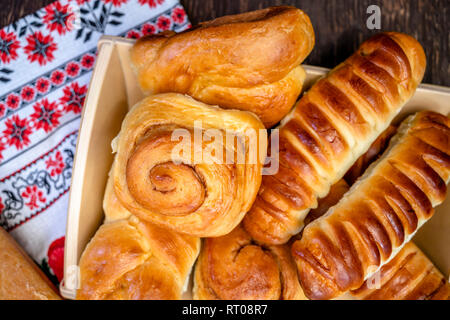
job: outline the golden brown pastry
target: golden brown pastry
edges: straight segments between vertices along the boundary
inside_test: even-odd
[[[411,242],[408,242],[393,259],[381,267],[381,269],[370,277],[360,288],[349,292],[354,298],[364,300],[446,300],[450,298],[450,285],[440,272],[419,248]],[[320,199],[318,208],[310,211],[305,222],[306,225],[323,215],[333,206],[334,206],[350,188],[342,178],[338,183],[332,186],[329,194],[324,198]],[[372,157],[377,157],[374,149],[380,146],[380,139],[385,139],[386,135],[382,135],[370,149]],[[361,158],[368,159],[368,155],[365,155]],[[353,173],[357,172],[356,168]]]
[[[186,287],[192,267],[197,257],[200,247],[200,240],[194,237],[178,234],[169,230],[163,229],[146,222],[142,222],[132,215],[128,220],[118,220],[103,224],[98,230],[87,246],[80,260],[80,288],[77,293],[77,299],[102,300],[169,300],[180,299],[182,293]]]
[[[342,199],[323,216],[310,224],[304,230],[302,239],[293,244],[292,253],[297,264],[301,284],[307,296],[312,299],[328,299],[336,297],[349,290],[357,289],[363,285],[364,281],[396,255],[422,225],[433,215],[435,207],[444,201],[450,176],[450,118],[433,112],[420,112],[404,121],[399,129],[399,133],[392,139],[388,149],[379,160],[370,166],[365,173]]]
[[[38,267],[19,245],[4,229],[0,227],[0,300],[61,300],[55,287]]]
[[[132,216],[131,212],[126,209],[119,200],[114,192],[114,188],[113,181],[111,173],[113,169],[111,169],[110,174],[108,178],[104,196],[103,201],[103,208],[105,216],[105,222],[110,222],[123,219],[127,219]],[[112,168],[113,168],[114,164],[113,163]]]
[[[194,287],[193,294],[194,299],[207,300],[262,300],[277,299],[290,300],[305,299],[304,295],[298,280],[296,268],[291,256],[287,245],[275,246],[261,246],[254,242],[246,231],[240,225],[230,233],[221,237],[205,239],[195,269]]]
[[[299,66],[312,50],[315,41],[313,28],[308,16],[297,8],[284,6],[269,8],[241,14],[223,17],[203,23],[192,29],[178,34],[171,32],[145,37],[137,41],[131,52],[131,58],[137,73],[140,86],[148,94],[175,92],[187,94],[205,103],[233,109],[251,111],[258,115],[267,127],[271,127],[287,114],[300,94],[305,77],[305,71]]]
[[[323,198],[319,199],[317,208],[310,210],[305,220],[305,225],[306,225],[320,217],[326,213],[330,207],[334,206],[338,202],[349,189],[352,184],[360,177],[370,164],[376,160],[386,149],[392,136],[396,133],[397,128],[391,124],[372,144],[365,154],[359,157],[357,161],[353,165],[345,175],[345,181],[343,178],[330,187],[329,193]]]
[[[173,93],[151,96],[141,101],[127,114],[118,137],[113,142],[116,160],[111,174],[116,195],[126,209],[141,219],[178,232],[201,237],[219,236],[228,233],[238,225],[254,201],[260,185],[262,164],[267,147],[266,130],[258,118],[250,112],[234,110],[225,110],[198,102],[187,96]]]
[[[390,125],[375,141],[364,155],[359,158],[347,172],[344,177],[345,181],[350,185],[351,185],[359,178],[372,162],[374,162],[383,152],[387,147],[392,136],[394,136],[397,130],[396,126]]]
[[[271,244],[279,244],[287,242],[291,236],[298,233],[303,226],[303,221],[310,209],[317,207],[317,199],[326,196],[331,186],[343,177],[346,172],[359,157],[366,152],[372,143],[388,126],[393,118],[412,95],[423,76],[426,62],[423,50],[419,43],[408,35],[393,32],[378,34],[363,43],[355,54],[334,69],[324,78],[318,81],[300,100],[294,109],[281,123],[279,134],[279,172],[271,176],[264,176],[256,201],[244,220],[244,228],[258,241]]]
[[[322,216],[328,211],[328,209],[336,204],[350,188],[346,181],[342,179],[338,181],[338,182],[331,186],[330,191],[327,196],[318,200],[318,204],[317,208],[310,210],[305,220],[305,226]]]
[[[152,300],[163,299],[167,300],[180,299],[182,294],[186,287],[191,270],[200,250],[200,239],[161,228],[146,222],[142,222],[128,211],[117,198],[113,188],[111,175],[106,187],[103,205],[105,213],[105,223],[98,230],[85,249],[80,260],[80,287],[77,293],[77,299],[83,299],[96,300],[101,299]]]
[[[362,287],[351,292],[355,298],[365,300],[448,300],[450,297],[450,285],[441,273],[418,247],[409,241],[390,262],[382,266],[380,270],[364,283]]]

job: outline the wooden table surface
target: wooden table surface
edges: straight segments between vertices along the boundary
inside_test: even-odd
[[[420,41],[426,51],[428,64],[424,82],[447,86],[450,86],[449,45],[449,28],[450,0],[320,0],[181,0],[193,24],[202,21],[229,14],[233,14],[276,5],[292,5],[302,9],[310,16],[316,33],[316,45],[313,51],[304,63],[318,66],[333,67],[351,54],[363,40],[379,31],[366,28],[366,21],[369,16],[366,12],[368,6],[372,4],[378,5],[381,9],[381,30],[398,31],[410,34]],[[23,16],[28,14],[54,1],[50,0],[0,0],[0,28]]]

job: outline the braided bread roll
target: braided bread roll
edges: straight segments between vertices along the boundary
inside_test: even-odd
[[[227,16],[203,23],[192,29],[178,34],[171,32],[144,37],[137,41],[131,52],[132,62],[136,70],[140,87],[148,94],[175,92],[187,94],[202,102],[227,108],[251,111],[257,115],[267,127],[271,127],[282,119],[293,106],[300,93],[306,75],[300,65],[312,50],[315,41],[313,28],[308,16],[297,8],[284,6],[264,9],[237,15]]]
[[[408,242],[390,262],[386,264],[375,274],[370,278],[379,281],[380,288],[369,285],[369,279],[358,289],[351,291],[351,293],[355,298],[363,300],[450,300],[450,284],[422,251],[412,242]]]
[[[180,299],[183,292],[186,288],[191,270],[200,250],[200,239],[186,235],[176,233],[139,220],[124,208],[115,195],[112,183],[112,179],[110,176],[105,193],[104,202],[105,222],[98,230],[85,249],[80,260],[80,287],[77,293],[77,299],[88,300],[106,299],[135,300]]]
[[[355,54],[334,69],[324,78],[318,81],[300,100],[294,109],[281,123],[279,134],[279,172],[272,176],[264,176],[258,196],[253,206],[244,219],[244,227],[256,240],[271,244],[279,244],[287,242],[291,236],[299,232],[303,226],[303,221],[310,209],[317,207],[317,199],[325,196],[332,185],[342,178],[346,172],[359,157],[366,152],[372,143],[386,128],[401,108],[413,94],[423,76],[426,62],[423,50],[419,43],[411,37],[403,34],[391,32],[378,34],[363,43]]]
[[[193,293],[194,299],[201,300],[214,300],[218,299],[229,300],[264,300],[275,299],[292,300],[305,299],[304,295],[298,280],[296,268],[289,251],[288,246],[261,246],[254,242],[246,231],[240,225],[230,233],[221,237],[204,239],[201,252],[195,268],[194,286]]]
[[[349,292],[352,297],[361,300],[448,300],[450,297],[450,285],[441,273],[421,250],[411,241],[402,248],[394,258],[381,267],[379,271],[374,274],[368,279],[364,283],[360,288]],[[329,194],[324,198],[320,199],[318,208],[310,211],[305,222],[308,224],[323,215],[333,206],[337,203],[350,188],[342,178],[339,182],[332,186]],[[385,140],[392,130],[388,129],[371,147],[371,156],[375,157],[377,153],[374,150],[383,148],[380,140]],[[350,171],[356,174],[361,166]],[[368,159],[370,155],[366,154],[362,159]]]
[[[238,225],[254,201],[260,185],[262,165],[267,147],[267,136],[263,125],[256,116],[248,112],[233,110],[225,110],[198,102],[187,96],[172,93],[156,95],[146,98],[139,103],[127,114],[118,137],[113,142],[113,149],[117,153],[112,175],[115,194],[126,209],[141,219],[172,230],[199,237],[219,236],[228,233]]]
[[[337,205],[331,208],[325,215],[308,225],[304,230],[301,240],[293,243],[292,252],[297,265],[301,284],[307,296],[312,299],[327,299],[336,297],[349,290],[353,290],[362,286],[365,280],[396,255],[422,225],[433,215],[435,207],[444,201],[446,194],[446,185],[450,179],[450,118],[433,112],[420,112],[404,121],[399,129],[399,133],[391,140],[390,147],[378,161],[370,166],[366,172]]]

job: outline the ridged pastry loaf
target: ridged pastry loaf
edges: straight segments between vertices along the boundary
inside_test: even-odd
[[[380,270],[367,279],[361,287],[348,293],[354,298],[361,300],[448,300],[450,296],[450,285],[441,273],[418,247],[411,240],[402,248],[394,258],[380,268]],[[319,205],[317,209],[311,210],[305,221],[306,225],[318,218],[327,212],[329,208],[335,205],[350,188],[342,178],[339,182],[332,186],[329,194],[324,198],[319,200]],[[376,157],[379,151],[383,149],[383,145],[381,140],[385,140],[391,131],[389,128],[372,146],[370,150],[370,154],[366,154],[360,158],[364,159],[363,163],[370,158]],[[356,175],[361,167],[359,165],[350,171]],[[363,173],[360,171],[358,177]]]
[[[348,185],[352,185],[359,178],[372,162],[374,162],[384,151],[387,147],[391,138],[394,136],[397,130],[397,127],[393,125],[390,125],[375,141],[364,155],[359,158],[347,172],[344,177],[344,178]]]
[[[318,200],[318,204],[317,208],[310,210],[305,220],[305,226],[324,215],[329,209],[331,207],[337,203],[349,189],[350,187],[344,179],[338,180],[338,182],[331,186],[330,191],[327,196]]]
[[[146,222],[142,222],[125,209],[115,195],[110,178],[106,189],[104,198],[105,222],[98,230],[85,249],[80,260],[80,287],[77,293],[77,299],[86,300],[107,300],[114,299],[137,300],[180,299],[185,288],[192,268],[200,250],[200,239],[161,228]]]
[[[284,117],[293,106],[301,91],[306,72],[299,66],[311,51],[315,41],[313,28],[308,16],[297,8],[284,6],[269,8],[241,14],[223,17],[203,23],[187,31],[178,34],[171,32],[144,37],[137,41],[131,52],[131,59],[136,71],[141,88],[148,94],[175,92],[187,94],[202,102],[227,108],[251,111],[258,115],[267,127],[271,127]]]
[[[199,300],[265,300],[274,299],[291,300],[306,299],[298,281],[296,268],[287,245],[275,246],[261,246],[254,242],[246,231],[240,225],[230,233],[221,237],[204,239],[201,252],[195,268],[193,298]]]
[[[345,180],[343,179],[339,180],[338,182],[331,186],[329,193],[323,198],[319,199],[317,208],[310,210],[305,220],[305,225],[306,225],[322,216],[333,206],[338,202],[349,189],[352,184],[362,175],[369,165],[377,159],[386,149],[391,138],[396,132],[397,128],[391,124],[372,144],[369,148],[366,153],[359,157],[358,159],[345,175]]]
[[[57,293],[57,289],[19,245],[4,229],[0,227],[0,300],[59,300],[61,299]]]
[[[200,237],[220,236],[228,233],[238,225],[252,204],[260,187],[262,163],[267,149],[267,141],[266,130],[258,118],[252,113],[238,110],[226,110],[204,104],[184,95],[172,93],[151,96],[143,100],[131,109],[124,120],[120,133],[113,143],[116,159],[111,173],[115,194],[126,209],[141,219],[174,231]]]
[[[325,215],[311,223],[304,229],[302,239],[293,243],[292,253],[297,265],[301,284],[307,296],[312,299],[328,299],[336,297],[349,290],[357,289],[363,285],[364,281],[376,272],[401,250],[404,244],[408,242],[419,228],[433,215],[435,207],[444,201],[450,176],[450,118],[433,112],[420,112],[404,121],[395,137],[391,139],[390,146],[380,159],[370,166],[362,177],[357,181],[336,206],[332,207]]]
[[[413,242],[407,243],[391,261],[383,266],[380,270],[364,283],[362,287],[351,292],[355,298],[363,300],[449,300],[450,296],[450,284],[427,257]]]
[[[405,103],[411,98],[423,76],[426,62],[423,50],[419,43],[410,36],[399,33],[390,32],[376,35],[363,43],[355,54],[334,69],[324,78],[318,81],[300,100],[293,111],[281,122],[279,133],[279,171],[273,176],[264,176],[257,199],[243,222],[246,230],[258,241],[271,244],[279,244],[287,242],[291,236],[298,233],[303,226],[303,221],[310,209],[317,207],[317,199],[326,196],[331,186],[340,180],[357,159],[368,150],[373,141],[386,129]]]

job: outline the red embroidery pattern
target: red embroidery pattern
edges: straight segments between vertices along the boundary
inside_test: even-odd
[[[64,110],[67,112],[73,111],[75,113],[81,113],[84,102],[85,96],[87,92],[87,86],[80,86],[75,82],[70,85],[66,86],[63,90],[64,95],[60,99],[60,103],[64,105]]]
[[[45,7],[46,13],[43,18],[43,21],[46,25],[48,30],[53,31],[57,31],[61,35],[65,34],[70,29],[71,23],[75,18],[74,14],[70,9],[68,4],[62,6],[59,2],[55,2]]]
[[[54,41],[52,36],[48,35],[44,36],[40,31],[36,31],[35,33],[30,35],[26,38],[28,44],[24,48],[25,53],[28,55],[28,59],[31,63],[37,61],[40,65],[44,65],[53,60],[54,58],[53,52],[57,49],[57,45]]]
[[[151,34],[156,34],[160,32],[172,29],[176,29],[182,27],[182,30],[187,29],[191,27],[190,23],[187,20],[186,13],[182,6],[175,6],[175,7],[156,18],[144,24],[139,28],[135,28],[121,35],[128,38],[137,39],[143,36]],[[148,1],[144,0],[139,1],[142,5],[146,5]],[[158,2],[156,0],[152,2],[155,7]]]
[[[50,171],[50,175],[53,177],[62,173],[65,166],[61,152],[58,150],[56,154],[54,159],[51,157],[45,161],[46,167]]]
[[[35,210],[33,209],[39,208],[38,202],[43,203],[45,203],[46,199],[44,196],[43,192],[35,185],[31,186],[27,186],[25,190],[25,191],[22,192],[22,197],[28,200],[29,201],[24,204],[31,210]]]
[[[17,150],[19,150],[28,145],[30,141],[29,137],[32,132],[31,128],[28,125],[26,119],[21,119],[18,115],[14,115],[5,122],[6,128],[3,133],[9,146],[15,146]]]
[[[17,59],[18,57],[17,51],[20,46],[19,41],[18,42],[16,36],[13,31],[8,33],[1,29],[0,32],[0,61],[6,64],[10,63],[13,60]]]
[[[92,53],[86,53],[64,65],[46,74],[31,82],[16,93],[12,93],[6,96],[3,103],[0,96],[0,117],[4,116],[7,109],[11,110],[15,110],[20,107],[22,102],[32,103],[41,96],[48,93],[52,90],[57,88],[64,84],[68,78],[74,79],[83,74],[92,70],[95,60],[95,55]]]
[[[183,8],[179,7],[177,8],[175,8],[172,12],[172,16],[171,14],[172,20],[176,23],[181,24],[185,22],[186,16],[186,14]]]
[[[31,114],[31,119],[34,120],[36,130],[37,129],[43,129],[47,133],[51,131],[51,130],[59,125],[59,119],[62,114],[57,108],[57,104],[54,102],[49,102],[46,98],[37,103],[33,106],[34,110],[34,114]]]

